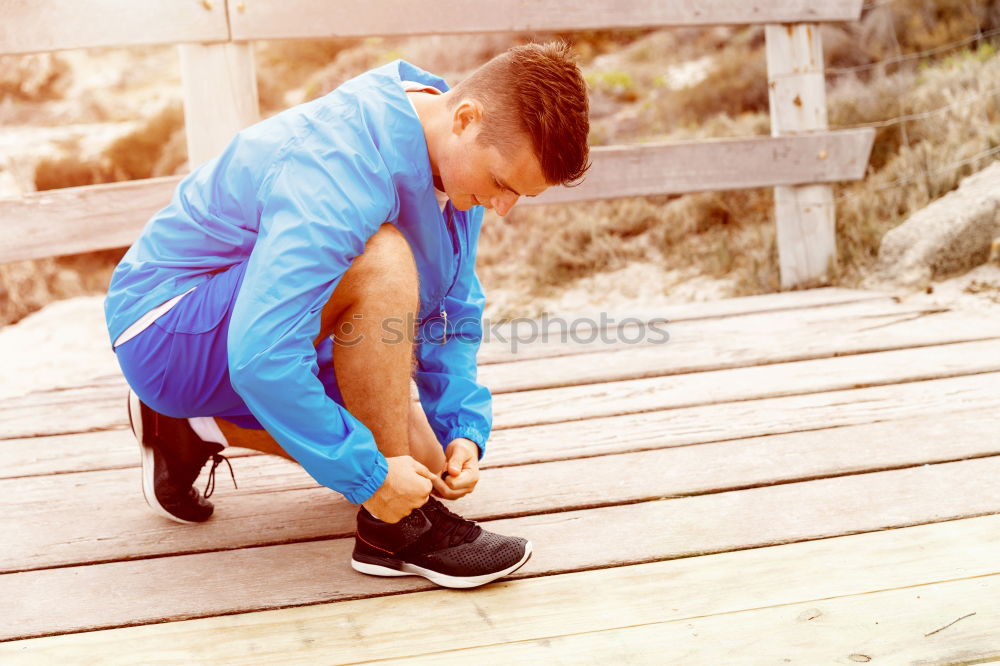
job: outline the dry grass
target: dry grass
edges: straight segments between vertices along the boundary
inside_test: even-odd
[[[880,107],[885,115],[914,114],[950,106],[947,111],[879,130],[872,169],[865,181],[838,186],[838,236],[842,270],[841,282],[858,285],[873,264],[881,238],[884,233],[913,213],[958,186],[961,179],[981,169],[997,157],[993,156],[975,159],[976,155],[1000,145],[1000,108],[997,94],[987,95],[985,91],[1000,90],[1000,60],[991,46],[949,57],[940,67],[876,78],[863,85],[859,82],[842,85],[831,98],[831,120],[840,126],[870,121]]]
[[[962,178],[984,167],[990,157],[957,167],[953,165],[1000,144],[997,96],[982,94],[1000,87],[1000,61],[991,45],[984,44],[943,54],[939,59],[874,68],[858,75],[831,77],[829,105],[831,127],[869,123],[957,104],[951,111],[878,129],[868,175],[864,181],[836,186],[839,261],[832,282],[857,287],[872,268],[882,235],[906,217],[956,187]],[[694,194],[668,201],[661,198],[617,200],[550,208],[528,208],[515,211],[514,231],[488,224],[481,245],[480,269],[487,287],[515,287],[538,296],[549,295],[582,278],[636,261],[654,262],[668,269],[696,266],[704,276],[729,278],[733,296],[774,291],[779,283],[770,190]],[[639,142],[650,139],[681,139],[770,133],[761,29],[752,27],[718,42],[716,66],[700,83],[675,91],[658,84],[645,59],[671,64],[678,37],[659,33],[640,38],[611,60],[595,60],[589,75],[599,107],[594,123],[595,143]],[[830,67],[850,67],[951,43],[1000,25],[996,3],[902,0],[869,13],[856,26],[824,26],[825,53]],[[619,103],[632,96],[633,103],[606,104],[617,95]]]
[[[280,40],[257,42],[254,48],[254,56],[257,73],[258,99],[262,116],[267,117],[290,106],[286,97],[289,92],[303,87],[315,73],[336,59],[342,52],[357,48],[362,40],[345,38],[320,40]]]

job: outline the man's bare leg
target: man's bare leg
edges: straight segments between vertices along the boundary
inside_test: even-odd
[[[443,450],[427,421],[426,416],[419,402],[411,402],[410,414],[408,422],[410,449],[410,455],[419,461],[435,474],[440,474],[444,469],[446,462]],[[241,428],[221,418],[215,418],[230,445],[251,449],[294,460],[266,431]]]
[[[437,475],[444,469],[445,457],[419,404],[410,402],[410,386],[413,347],[409,340],[398,342],[388,341],[382,322],[393,321],[393,331],[401,331],[406,323],[415,321],[419,303],[417,270],[409,245],[399,231],[387,223],[367,243],[365,252],[354,261],[341,280],[322,312],[320,340],[332,334],[352,343],[335,345],[334,370],[347,409],[373,432],[378,449],[387,457],[411,455]],[[217,417],[217,422],[230,445],[253,449],[292,459],[266,431],[244,429]]]

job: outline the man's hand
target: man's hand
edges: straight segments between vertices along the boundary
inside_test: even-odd
[[[421,463],[410,456],[387,457],[388,473],[382,485],[363,505],[373,516],[387,523],[396,523],[409,514],[412,510],[421,506],[427,501],[434,481],[441,481]]]
[[[449,443],[445,452],[446,462],[444,483],[434,483],[435,494],[445,499],[453,500],[464,496],[472,492],[479,480],[479,473],[478,458],[479,450],[476,444],[470,440],[463,438],[458,438]]]

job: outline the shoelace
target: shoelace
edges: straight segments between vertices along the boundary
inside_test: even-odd
[[[481,533],[482,528],[473,521],[465,519],[449,510],[442,503],[431,497],[426,504],[422,507],[422,511],[436,513],[438,517],[431,517],[436,533],[436,538],[452,546],[473,541]]]
[[[231,464],[227,457],[217,453],[212,454],[212,463],[203,496],[207,499],[213,494],[216,486],[215,481],[215,473],[218,466],[224,461],[227,465],[229,469],[234,486],[238,489]]]

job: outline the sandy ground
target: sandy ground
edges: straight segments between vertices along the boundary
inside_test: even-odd
[[[11,326],[0,328],[0,365],[4,379],[0,389],[0,400],[40,390],[80,385],[92,378],[119,372],[105,329],[102,297],[81,297],[57,302]],[[726,283],[698,278],[693,279],[646,264],[634,264],[624,269],[579,281],[560,296],[534,304],[538,308],[556,315],[612,309],[618,312],[698,300],[715,300],[725,293]],[[883,285],[881,290],[897,294],[907,303],[965,309],[1000,317],[1000,266],[983,265],[959,277],[935,283],[932,293],[897,291],[890,285]]]
[[[38,390],[84,384],[88,379],[118,371],[117,361],[111,349],[103,318],[103,297],[80,297],[52,303],[15,324],[0,328],[0,366],[4,380],[0,386],[0,400]]]

